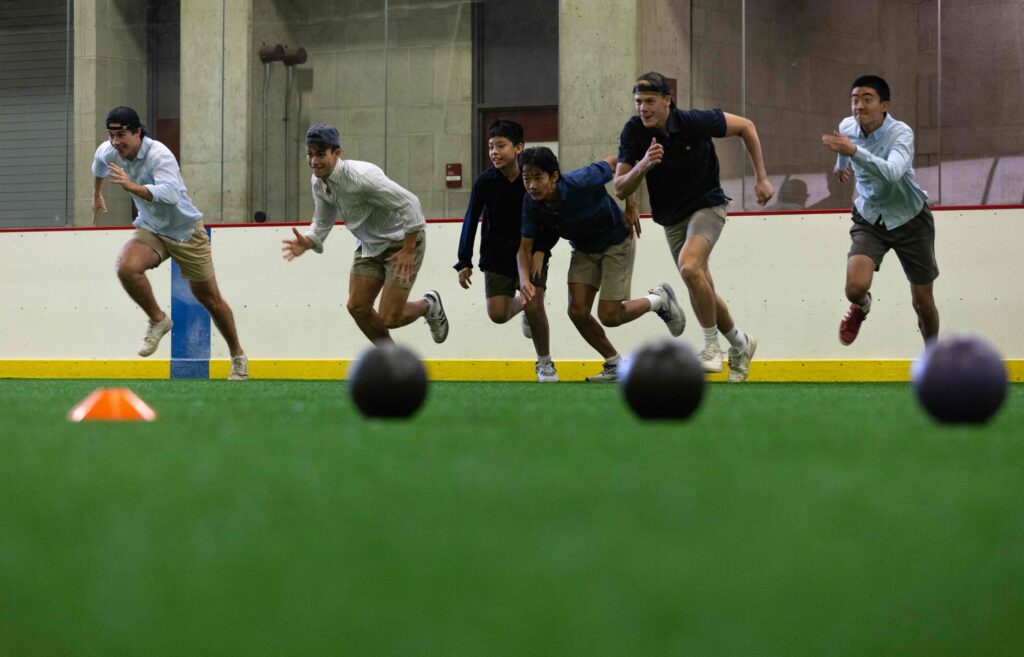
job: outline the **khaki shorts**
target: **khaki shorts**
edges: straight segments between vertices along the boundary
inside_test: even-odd
[[[693,234],[700,235],[708,240],[712,248],[715,246],[725,225],[727,216],[726,204],[702,209],[697,211],[679,223],[664,227],[666,236],[674,261],[678,262],[680,253],[687,239]]]
[[[850,229],[851,245],[848,258],[854,255],[866,255],[874,261],[876,272],[880,269],[884,255],[891,249],[896,252],[909,282],[914,285],[926,285],[933,282],[939,275],[934,246],[935,238],[934,218],[929,208],[925,205],[920,213],[908,222],[890,231],[881,226],[869,223],[855,209],[852,217],[853,223]]]
[[[618,301],[629,299],[635,258],[635,240],[631,235],[621,243],[610,247],[600,254],[589,254],[573,249],[569,266],[568,284],[587,284],[601,291],[598,299]]]
[[[485,271],[485,296],[489,299],[496,296],[503,296],[514,297],[520,286],[518,276],[511,277],[496,273]],[[532,279],[531,280],[535,287],[545,289],[548,273],[548,264],[546,261],[539,276]]]
[[[130,238],[148,246],[154,250],[161,259],[161,263],[169,257],[178,263],[183,279],[194,282],[204,282],[214,277],[211,246],[203,221],[198,221],[192,236],[187,242],[183,243],[145,229],[135,228]]]
[[[383,252],[375,256],[365,258],[361,254],[361,247],[355,250],[353,262],[350,272],[351,275],[359,275],[382,280],[386,286],[404,289],[412,288],[422,264],[425,252],[425,232],[421,230],[417,234],[415,250],[415,256],[412,273],[408,281],[399,281],[396,276],[396,265],[387,259],[403,248],[404,241],[400,240],[391,242]]]

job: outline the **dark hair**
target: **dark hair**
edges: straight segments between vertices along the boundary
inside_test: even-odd
[[[525,169],[526,166],[533,166],[550,175],[556,172],[560,172],[559,164],[557,158],[549,148],[541,146],[528,148],[524,150],[520,157],[520,166]]]
[[[878,76],[872,75],[865,75],[857,78],[851,86],[851,90],[858,87],[866,87],[874,89],[878,94],[882,102],[890,101],[890,88],[884,79]]]
[[[488,139],[499,137],[507,138],[513,145],[524,143],[524,132],[522,126],[518,123],[514,121],[503,119],[498,119],[489,127],[488,134]]]
[[[675,101],[672,97],[671,90],[668,80],[664,75],[654,71],[650,71],[640,75],[636,80],[633,90],[633,94],[642,93],[657,93],[665,95],[670,98],[671,106],[675,108]]]

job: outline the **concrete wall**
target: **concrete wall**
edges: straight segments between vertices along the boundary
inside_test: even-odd
[[[249,136],[251,114],[248,102],[251,60],[249,49],[252,17],[250,0],[226,0],[222,9],[222,3],[203,0],[182,0],[181,13],[181,127],[181,170],[191,197],[207,223],[238,222],[247,220],[252,145]]]
[[[471,168],[471,4],[468,0],[446,3],[389,2],[386,13],[384,0],[340,0],[328,11],[315,0],[254,0],[253,7],[251,98],[254,120],[250,135],[254,150],[250,208],[260,210],[264,67],[255,54],[262,43],[305,47],[309,60],[296,68],[288,132],[283,124],[287,73],[281,63],[272,64],[267,117],[268,213],[271,221],[281,221],[285,206],[284,167],[289,165],[290,221],[310,217],[312,210],[304,137],[308,125],[324,121],[340,128],[345,157],[373,162],[384,168],[389,176],[418,195],[428,216],[461,215],[468,200],[469,188],[449,192],[444,185],[444,164],[458,161],[467,173]]]
[[[94,182],[91,166],[97,145],[107,138],[104,122],[107,112],[114,107],[124,105],[135,107],[141,116],[146,116],[146,3],[126,0],[74,0],[74,191],[74,225],[90,225]],[[108,192],[104,194],[109,213],[97,216],[98,225],[122,225],[131,223],[131,203],[127,195]]]
[[[796,215],[738,216],[731,219],[711,261],[717,286],[729,304],[738,324],[759,339],[758,360],[869,359],[912,359],[922,349],[907,284],[897,259],[891,253],[875,280],[873,312],[854,346],[843,348],[837,340],[837,324],[849,306],[843,295],[849,220],[848,215]],[[113,272],[113,261],[128,232],[121,230],[0,233],[0,361],[24,359],[136,359],[135,350],[145,328],[145,318],[124,293]],[[354,239],[338,226],[326,243],[325,254],[310,253],[288,264],[280,258],[279,244],[290,228],[251,225],[213,229],[213,250],[220,286],[235,314],[241,340],[252,359],[352,359],[368,345],[344,307]],[[1024,239],[1024,211],[936,211],[937,253],[942,274],[934,286],[944,333],[978,333],[995,342],[1007,358],[1024,359],[1024,336],[1018,327],[1024,304],[1018,289],[1024,268],[1014,246]],[[452,327],[447,343],[434,345],[423,321],[394,331],[394,336],[430,359],[534,359],[532,344],[521,336],[518,319],[501,326],[487,320],[482,279],[468,291],[460,289],[450,264],[460,236],[458,223],[429,224],[427,255],[413,291],[414,297],[433,287],[441,292]],[[571,325],[565,313],[565,282],[570,249],[564,242],[556,246],[550,273],[547,307],[552,329],[552,352],[555,359],[599,360]],[[684,287],[671,262],[661,229],[647,220],[638,247],[632,294],[638,297],[660,281],[670,281],[685,300]],[[607,330],[611,341],[624,354],[649,337],[668,335],[663,323],[651,313],[623,327]],[[166,264],[149,275],[158,298],[165,308],[170,296],[169,268]],[[687,303],[689,325],[681,339],[698,348],[702,339]],[[212,354],[215,359],[227,358],[226,345],[214,330]],[[153,359],[168,359],[171,350],[166,340]]]

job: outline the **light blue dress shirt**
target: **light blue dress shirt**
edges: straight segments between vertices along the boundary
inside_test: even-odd
[[[881,126],[866,137],[853,117],[847,117],[839,124],[839,132],[850,139],[858,149],[853,156],[840,155],[837,160],[837,170],[844,170],[852,160],[858,195],[855,204],[858,213],[869,222],[876,223],[880,217],[886,230],[892,230],[908,222],[923,209],[928,195],[917,183],[912,166],[914,154],[914,132],[907,124],[896,120],[887,113]]]
[[[132,182],[145,186],[153,196],[153,201],[147,201],[134,195],[130,195],[139,213],[132,225],[186,243],[192,236],[197,222],[202,219],[202,214],[196,209],[188,195],[175,157],[165,145],[144,136],[139,151],[133,160],[124,160],[107,140],[97,148],[92,169],[97,179],[109,176],[109,164],[115,164],[125,170]]]

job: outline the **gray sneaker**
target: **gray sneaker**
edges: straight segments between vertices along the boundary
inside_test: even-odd
[[[538,382],[558,382],[558,376],[553,361],[549,361],[543,364],[538,361],[535,367]]]
[[[723,371],[723,355],[718,343],[712,343],[705,346],[698,356],[702,369],[705,373],[717,373]]]
[[[748,376],[750,363],[757,347],[757,343],[756,339],[748,334],[748,343],[746,348],[741,351],[734,348],[730,348],[728,354],[729,372],[727,378],[729,382],[742,382],[746,380]]]
[[[156,350],[163,336],[170,332],[173,326],[173,322],[168,314],[163,319],[155,323],[150,321],[148,325],[147,331],[138,349],[138,356],[147,357],[153,354]]]
[[[449,330],[449,323],[447,319],[439,293],[433,289],[424,294],[424,298],[430,303],[430,308],[425,316],[425,319],[430,329],[433,339],[437,343],[443,343],[448,336]]]
[[[247,355],[243,354],[242,355],[231,357],[231,371],[228,380],[233,381],[244,381],[248,379],[248,360]]]
[[[605,363],[601,372],[596,375],[588,377],[585,380],[589,382],[614,382],[618,380],[617,371],[617,365],[612,365]]]
[[[523,336],[527,339],[532,339],[532,332],[527,316],[524,310],[521,314],[521,327]]]
[[[668,283],[662,282],[656,287],[650,290],[649,293],[661,296],[664,300],[663,307],[655,313],[666,323],[672,336],[677,337],[682,334],[685,328],[686,322],[685,314],[681,307],[678,303],[673,289]]]

